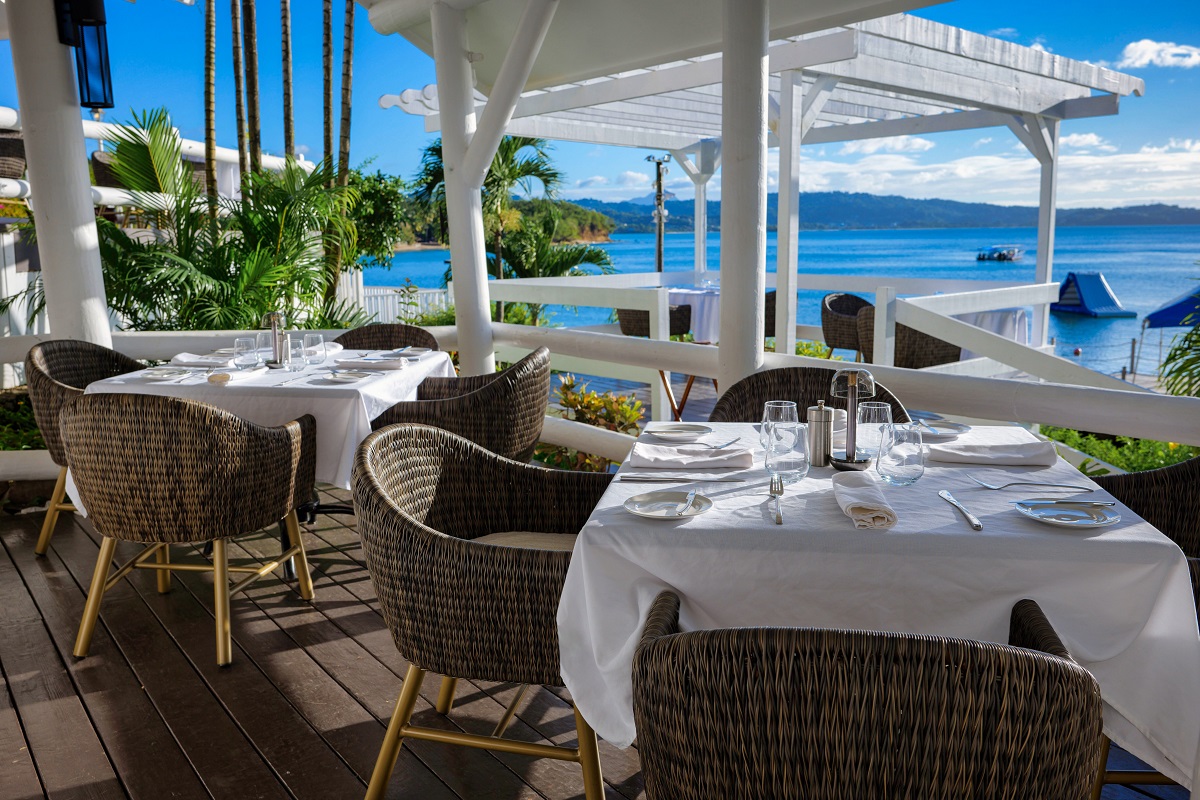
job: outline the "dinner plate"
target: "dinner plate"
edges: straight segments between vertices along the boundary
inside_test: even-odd
[[[657,427],[647,431],[650,435],[666,441],[681,442],[693,442],[712,432],[712,429],[704,425],[683,423],[677,423]]]
[[[419,356],[431,352],[431,349],[426,347],[409,347],[391,351],[381,354],[387,356]]]
[[[918,423],[917,427],[921,431],[923,440],[927,442],[951,441],[958,436],[971,430],[969,425],[943,420],[925,420],[924,424]],[[929,428],[933,428],[935,432],[930,432]]]
[[[1106,526],[1120,521],[1120,514],[1111,508],[1103,506],[1088,506],[1084,500],[1077,505],[1069,503],[1069,498],[1030,498],[1013,503],[1015,509],[1028,517],[1047,524],[1072,528],[1085,528]],[[1047,500],[1057,500],[1055,504],[1046,503]]]
[[[181,378],[188,375],[194,374],[195,371],[181,368],[171,367],[148,368],[142,372],[142,377],[148,380],[157,381],[163,381]]]
[[[354,383],[377,374],[377,372],[357,371],[338,371],[327,376],[328,381],[337,383]]]
[[[691,504],[682,515],[677,515],[676,510],[687,498],[688,492],[673,490],[671,491],[653,491],[631,497],[624,502],[624,507],[633,514],[652,519],[686,519],[706,512],[712,508],[713,504],[712,500],[701,494],[696,494]]]

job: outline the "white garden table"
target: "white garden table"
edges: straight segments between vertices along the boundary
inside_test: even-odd
[[[830,468],[815,469],[783,496],[784,526],[775,526],[755,425],[712,423],[714,443],[739,435],[759,451],[744,483],[692,483],[715,502],[712,511],[682,521],[642,519],[622,509],[627,497],[673,485],[613,482],[577,538],[558,613],[562,674],[582,714],[601,736],[622,747],[634,741],[631,676],[634,653],[651,603],[666,588],[681,595],[680,626],[685,630],[746,626],[800,626],[883,630],[1007,642],[1011,608],[1024,597],[1037,600],[1075,658],[1098,679],[1105,702],[1105,732],[1115,741],[1172,778],[1190,787],[1200,739],[1200,637],[1186,560],[1180,548],[1121,504],[1119,524],[1073,531],[1026,519],[1009,505],[1015,499],[1073,493],[1026,487],[991,492],[971,482],[966,475],[1089,485],[1088,480],[1063,460],[1050,467],[1003,467],[930,464],[924,477],[910,488],[881,485],[900,522],[888,531],[856,530],[834,501]],[[948,489],[983,521],[984,529],[975,533],[956,510],[936,496],[938,489]],[[969,434],[986,442],[989,429],[979,428]],[[1088,498],[1113,499],[1099,489]]]

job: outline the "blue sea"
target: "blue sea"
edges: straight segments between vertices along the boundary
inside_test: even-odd
[[[1130,342],[1141,335],[1141,317],[1193,287],[1200,276],[1200,226],[1130,226],[1126,227],[1069,227],[1057,229],[1054,278],[1061,281],[1070,271],[1101,271],[1125,308],[1138,312],[1138,319],[1100,319],[1068,314],[1052,314],[1050,334],[1056,341],[1056,353],[1099,371],[1116,373],[1130,362]],[[802,231],[800,235],[800,272],[857,275],[895,275],[916,278],[961,278],[973,275],[981,279],[1032,282],[1036,257],[1036,228],[841,231]],[[407,277],[420,287],[440,287],[449,256],[448,250],[430,249],[397,253],[390,267],[365,270],[365,284],[375,286],[401,285]],[[604,244],[619,272],[653,272],[655,256],[655,237],[648,234],[615,234],[611,243]],[[690,271],[693,266],[693,234],[667,234],[663,256],[666,271]],[[610,320],[610,309],[551,307],[551,324],[566,326],[599,324]],[[1179,329],[1146,332],[1138,372],[1151,373]],[[1027,252],[1019,262],[976,262],[977,249],[999,243],[1019,245]],[[821,291],[799,292],[797,322],[818,326]],[[719,265],[720,233],[708,234],[709,269]],[[774,271],[776,241],[774,232],[768,234],[767,271]]]

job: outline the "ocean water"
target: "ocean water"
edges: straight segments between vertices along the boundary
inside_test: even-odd
[[[1115,373],[1130,363],[1131,341],[1141,335],[1141,317],[1195,286],[1200,277],[1200,226],[1059,227],[1056,236],[1054,278],[1061,281],[1071,271],[1101,271],[1124,307],[1138,313],[1138,319],[1098,319],[1069,314],[1051,314],[1050,335],[1056,339],[1056,353],[1102,372]],[[895,275],[916,278],[959,278],[973,276],[990,280],[1032,281],[1035,266],[1036,229],[944,229],[800,232],[800,272],[858,275]],[[431,249],[397,253],[390,268],[371,268],[364,273],[365,284],[375,286],[399,285],[408,277],[419,287],[441,287],[449,251]],[[653,272],[656,242],[653,234],[617,234],[605,247],[619,272]],[[663,260],[667,271],[689,271],[693,264],[693,239],[690,233],[666,235]],[[1181,329],[1149,330],[1143,340],[1138,372],[1151,372]],[[567,326],[599,324],[610,320],[611,309],[550,307],[552,324]],[[1016,243],[1027,252],[1019,262],[977,262],[974,255],[980,247]],[[798,323],[819,325],[821,291],[801,291],[798,296]],[[720,233],[708,234],[709,269],[719,265]],[[774,271],[776,233],[768,233],[767,271]]]

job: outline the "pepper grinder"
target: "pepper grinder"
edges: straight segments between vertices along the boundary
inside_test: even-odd
[[[834,409],[825,406],[824,400],[819,400],[817,406],[807,407],[808,437],[811,466],[818,467],[829,466],[832,451],[832,432],[834,416]]]
[[[283,367],[284,356],[286,352],[284,339],[285,315],[280,311],[273,311],[264,314],[260,324],[264,327],[269,327],[271,332],[272,358],[268,363],[268,367],[277,368]]]
[[[858,458],[856,444],[857,408],[859,399],[874,396],[875,386],[873,377],[869,371],[859,368],[846,368],[835,373],[831,387],[831,396],[847,398],[846,446],[844,451],[833,451],[830,460],[835,469],[846,471],[867,469],[871,462],[871,458]]]

